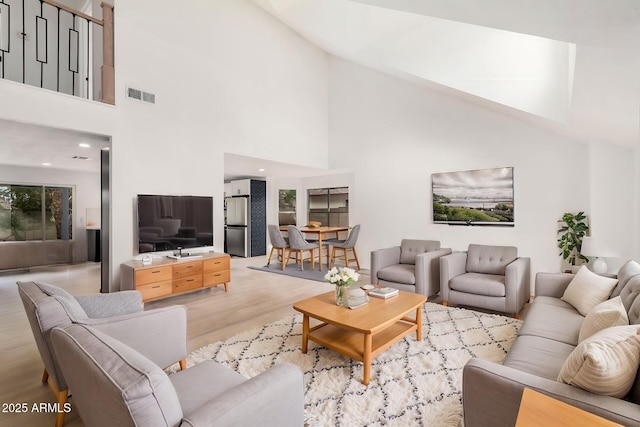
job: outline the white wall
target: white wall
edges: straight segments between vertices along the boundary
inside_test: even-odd
[[[635,154],[632,150],[603,143],[593,142],[589,144],[589,159],[591,196],[590,205],[590,233],[601,248],[608,252],[601,255],[611,257],[606,259],[609,272],[616,272],[621,264],[635,255],[638,229],[635,213],[638,192],[634,183],[635,172],[634,170]]]
[[[74,242],[73,261],[78,262],[87,261],[86,214],[87,208],[96,208],[100,206],[100,175],[96,173],[75,172],[55,169],[22,167],[5,165],[0,166],[0,182],[13,184],[56,185],[73,187],[73,222],[72,237]]]
[[[169,1],[139,0],[133,2],[117,2],[115,9],[116,108],[0,80],[0,118],[78,130],[111,136],[111,232],[112,290],[119,286],[119,264],[134,257],[135,196],[140,193],[212,195],[214,199],[214,243],[217,250],[223,249],[223,155],[224,151],[317,167],[327,167],[327,56],[248,1],[224,0],[213,2],[186,2],[179,5]],[[125,85],[156,93],[156,106],[124,99]]]
[[[593,196],[589,187],[589,145],[566,139],[502,115],[475,106],[428,89],[419,87],[335,58],[330,65],[330,166],[334,168],[351,167],[354,171],[354,196],[349,204],[354,213],[350,222],[362,224],[358,248],[362,262],[368,267],[370,250],[399,244],[402,238],[422,238],[440,240],[443,246],[465,251],[469,243],[479,243],[518,246],[520,256],[531,257],[533,271],[559,271],[561,262],[556,245],[557,220],[566,212],[586,211],[590,215],[591,200],[611,191],[610,184],[606,189],[598,188]],[[515,187],[515,227],[467,227],[433,224],[431,209],[431,173],[513,166]],[[618,171],[618,179],[633,179],[633,171],[626,166]]]

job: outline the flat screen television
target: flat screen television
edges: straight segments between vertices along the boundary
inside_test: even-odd
[[[213,246],[213,198],[209,196],[187,196],[139,194],[137,198],[138,232],[138,247],[139,253],[176,250],[180,248],[191,248]]]
[[[514,226],[514,195],[513,166],[500,168],[438,173],[432,174],[432,196],[433,222],[453,225],[491,225]]]

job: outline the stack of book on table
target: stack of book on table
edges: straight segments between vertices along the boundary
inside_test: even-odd
[[[386,299],[395,296],[399,294],[399,291],[396,289],[388,287],[383,287],[385,288],[377,288],[373,289],[369,292],[369,296]]]

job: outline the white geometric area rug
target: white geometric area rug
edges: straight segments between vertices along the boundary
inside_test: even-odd
[[[246,377],[252,377],[280,362],[292,362],[304,371],[306,425],[310,427],[323,426],[459,426],[462,416],[461,392],[462,386],[462,368],[470,358],[475,357],[501,363],[509,350],[521,325],[521,321],[503,316],[483,313],[426,302],[423,309],[423,341],[416,341],[414,333],[409,335],[373,359],[370,384],[365,387],[361,382],[363,375],[362,363],[350,359],[309,341],[308,354],[301,354],[302,315],[298,314],[199,349],[190,354],[187,361],[188,367],[209,358],[226,365]]]

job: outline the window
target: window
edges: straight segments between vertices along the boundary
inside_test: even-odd
[[[297,225],[296,210],[296,190],[279,190],[279,210],[278,214],[280,226],[293,225]]]
[[[68,240],[72,239],[72,188],[66,187],[0,184],[0,241]]]
[[[308,215],[309,221],[318,221],[324,226],[349,226],[349,210],[348,205],[349,191],[348,187],[340,187],[336,188],[330,188],[308,189],[308,200],[309,206]]]

